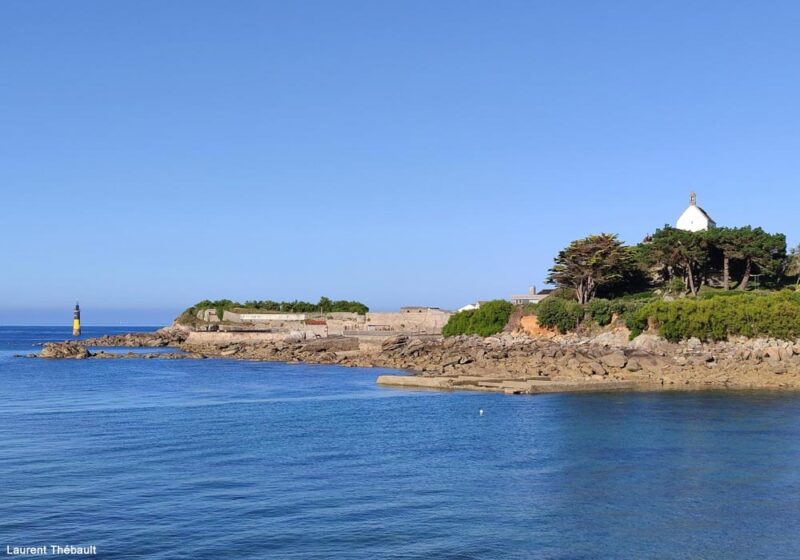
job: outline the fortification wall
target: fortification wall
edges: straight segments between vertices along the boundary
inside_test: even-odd
[[[451,313],[436,309],[419,309],[412,312],[405,311],[397,312],[385,312],[367,313],[366,322],[367,330],[376,331],[439,333],[451,315]]]
[[[254,329],[274,330],[284,332],[290,331],[305,332],[318,336],[353,334],[361,332],[378,332],[397,333],[402,332],[439,334],[451,315],[449,312],[437,309],[415,308],[402,308],[399,312],[370,312],[365,315],[347,312],[327,313],[242,313],[226,310],[223,315],[224,321],[230,325],[242,325],[245,329],[248,324]],[[312,324],[317,322],[325,325]]]
[[[288,322],[296,322],[303,321],[309,318],[309,314],[303,313],[243,313],[225,310],[223,316],[224,321],[238,322],[255,323]]]
[[[275,332],[213,332],[203,331],[191,332],[185,341],[187,345],[215,345],[220,346],[233,343],[254,343],[274,341],[281,341],[289,339],[308,340],[319,338],[324,338],[328,336],[328,330],[326,325],[305,325],[298,329],[287,329]]]
[[[185,342],[188,345],[202,344],[209,345],[220,345],[245,342],[251,343],[269,341],[279,341],[285,339],[289,333],[259,332],[210,332],[201,331],[190,333]]]

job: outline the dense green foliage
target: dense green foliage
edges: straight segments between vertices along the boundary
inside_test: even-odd
[[[575,330],[585,314],[584,307],[575,301],[556,297],[548,297],[537,304],[535,312],[540,326],[551,328],[555,327],[562,333]]]
[[[204,300],[187,309],[179,318],[179,322],[186,323],[194,322],[198,311],[206,309],[215,309],[218,317],[221,319],[225,310],[265,311],[295,313],[315,313],[350,312],[364,314],[370,310],[367,306],[359,302],[342,300],[334,301],[322,296],[317,304],[302,301],[278,302],[269,300],[249,301],[242,303],[226,299],[218,300]]]
[[[611,303],[609,300],[601,298],[595,298],[588,303],[585,307],[586,312],[599,326],[605,326],[611,323],[612,318],[614,311]]]
[[[503,300],[494,300],[482,304],[478,309],[459,312],[451,316],[442,331],[443,336],[470,335],[475,334],[486,337],[501,332],[506,325],[514,308],[512,304]]]
[[[648,288],[659,288],[673,294],[697,296],[704,286],[718,286],[725,290],[735,287],[742,291],[750,289],[754,276],[758,278],[757,287],[779,287],[789,282],[800,283],[800,246],[787,255],[785,235],[769,233],[758,227],[719,228],[715,227],[705,231],[691,232],[665,225],[636,246],[626,247],[612,234],[594,235],[574,241],[557,255],[548,279],[563,290],[573,290],[577,301],[584,305],[596,297],[611,299],[623,294],[639,292]],[[606,319],[599,316],[600,322]]]
[[[798,246],[792,249],[787,260],[786,273],[787,276],[795,278],[795,283],[800,285],[800,244]]]
[[[712,228],[703,231],[689,232],[666,225],[634,247],[625,247],[615,235],[601,234],[574,241],[557,255],[548,280],[556,284],[560,292],[573,291],[572,301],[553,296],[543,300],[534,311],[543,327],[555,327],[562,332],[576,329],[584,319],[605,327],[616,316],[625,321],[635,336],[649,327],[656,327],[662,335],[671,340],[693,337],[715,340],[724,339],[731,335],[789,337],[800,335],[800,295],[794,291],[763,293],[748,292],[752,287],[778,289],[790,283],[800,286],[800,245],[787,254],[786,235],[769,233],[758,227]]]
[[[273,311],[301,313],[306,312],[321,312],[325,313],[334,312],[352,312],[362,314],[368,313],[369,309],[366,305],[356,301],[352,301],[340,300],[334,301],[322,296],[316,304],[296,300],[291,302],[279,302],[268,300],[257,300],[247,301],[242,305],[235,306],[240,308],[253,309],[265,311]]]
[[[635,267],[632,254],[614,234],[601,234],[574,241],[564,250],[560,251],[550,272],[547,282],[574,289],[578,303],[584,304],[593,298],[600,287],[617,284],[623,281]]]
[[[686,292],[696,295],[700,287],[702,271],[706,269],[709,258],[709,247],[707,238],[703,235],[665,226],[654,233],[646,243],[642,244],[642,253],[644,257],[644,263],[652,267],[658,267],[666,279],[671,280],[678,274],[684,279]]]
[[[703,340],[726,340],[729,336],[770,337],[789,339],[800,337],[800,292],[790,289],[778,292],[766,293],[710,293],[700,298],[685,298],[672,301],[654,301],[642,307],[626,319],[634,337],[649,327],[655,327],[661,336],[671,341],[677,341],[693,337]]]

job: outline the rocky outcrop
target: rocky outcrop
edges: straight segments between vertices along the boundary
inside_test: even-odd
[[[208,357],[199,353],[173,352],[154,352],[142,353],[128,352],[124,353],[106,352],[101,350],[95,353],[92,353],[90,357],[94,359],[152,359],[169,360],[192,359],[205,359]]]
[[[203,337],[153,333],[152,338],[136,334],[108,339],[112,346],[176,345],[180,339],[181,357],[211,356],[252,360],[338,364],[345,366],[403,369],[415,375],[391,383],[436,388],[486,390],[513,393],[551,392],[555,390],[683,389],[733,388],[800,389],[800,342],[758,339],[740,339],[710,344],[695,339],[675,344],[646,333],[629,342],[626,331],[616,330],[589,337],[572,335],[543,338],[507,333],[485,338],[470,336],[451,337],[402,335],[386,336],[340,336],[306,340],[287,338],[256,337],[233,339],[225,333],[203,333]],[[94,355],[86,350],[85,343],[68,342],[44,347],[42,358],[112,358],[121,354]],[[166,354],[158,358],[173,359],[179,356]],[[133,354],[124,356],[140,358],[149,356]]]
[[[631,342],[619,334],[591,338],[567,337],[542,339],[506,334],[486,338],[461,336],[449,338],[396,335],[385,338],[378,344],[356,344],[358,337],[340,337],[327,343],[315,341],[279,341],[193,346],[182,345],[184,350],[241,359],[340,364],[347,366],[396,368],[413,372],[417,378],[436,378],[444,381],[418,381],[428,387],[435,385],[462,387],[455,379],[475,377],[482,379],[482,390],[509,391],[511,382],[538,382],[545,380],[573,383],[600,382],[618,388],[621,382],[632,383],[637,387],[663,389],[732,388],[800,388],[800,359],[795,350],[799,345],[774,341],[736,341],[698,346],[693,342],[673,344],[652,335],[644,335]],[[410,379],[402,384],[416,383]]]
[[[18,356],[23,357],[50,359],[164,359],[170,360],[177,359],[203,359],[207,357],[199,352],[149,352],[145,353],[139,352],[108,352],[101,350],[90,352],[82,342],[66,341],[64,342],[46,343],[40,353]]]
[[[93,356],[82,343],[74,342],[46,343],[37,357],[48,359],[85,359]]]
[[[170,326],[154,332],[140,332],[115,335],[107,335],[100,337],[85,339],[79,342],[88,347],[179,347],[187,338],[190,332],[186,327],[174,326]]]

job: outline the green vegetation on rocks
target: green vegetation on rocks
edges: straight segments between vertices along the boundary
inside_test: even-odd
[[[656,329],[670,341],[693,337],[709,340],[721,340],[734,335],[791,338],[800,335],[799,296],[785,286],[800,285],[800,245],[787,253],[786,236],[781,233],[769,233],[758,227],[713,227],[707,230],[692,232],[665,225],[634,246],[626,246],[613,234],[592,235],[572,242],[556,256],[547,281],[557,284],[557,293],[543,301],[533,310],[542,326],[554,327],[563,332],[575,330],[586,320],[606,327],[615,317],[626,322],[634,336],[647,329]],[[567,293],[572,293],[571,306],[568,301]]]
[[[650,328],[657,329],[659,334],[670,341],[678,341],[692,337],[712,341],[725,340],[731,336],[760,337],[772,337],[786,340],[800,338],[800,292],[790,289],[777,292],[748,293],[734,292],[711,294],[698,298],[685,298],[672,301],[654,301],[645,305],[628,317],[626,321],[633,337]]]
[[[538,303],[535,309],[535,313],[538,321],[541,326],[549,328],[557,328],[559,332],[564,333],[575,330],[585,315],[584,307],[576,302],[558,297],[549,297]]]
[[[626,246],[613,234],[592,235],[572,242],[556,256],[547,281],[557,284],[558,289],[574,291],[576,302],[585,305],[598,296],[609,299],[647,289],[659,289],[677,295],[697,296],[704,287],[719,287],[725,290],[735,288],[741,291],[751,289],[756,278],[758,288],[768,287],[779,288],[789,283],[800,283],[800,246],[787,255],[786,236],[780,233],[768,233],[761,228],[748,226],[732,228],[714,227],[704,231],[690,232],[665,225],[636,246]]]
[[[478,309],[459,312],[451,316],[441,332],[446,337],[460,335],[470,335],[475,334],[485,337],[499,333],[504,329],[514,308],[512,304],[503,300],[494,300],[482,304]]]
[[[215,309],[217,316],[221,319],[225,310],[231,311],[235,310],[245,312],[274,312],[297,313],[317,313],[350,312],[365,315],[370,309],[359,301],[333,300],[322,296],[316,304],[302,301],[280,302],[269,300],[252,300],[242,303],[226,299],[218,300],[203,300],[184,311],[178,319],[178,323],[191,324],[197,321],[197,313],[202,310],[209,309]]]
[[[601,298],[595,298],[588,303],[585,307],[586,312],[599,326],[605,326],[611,323],[614,314],[614,310],[612,304],[609,300]]]

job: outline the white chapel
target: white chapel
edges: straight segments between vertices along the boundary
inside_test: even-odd
[[[690,205],[681,215],[677,220],[676,227],[678,229],[694,232],[705,230],[716,226],[716,222],[711,218],[707,212],[697,205],[696,200],[696,195],[693,191],[690,196]]]

